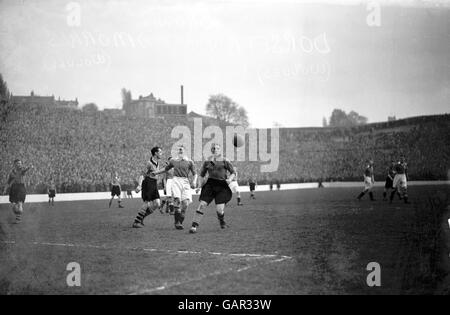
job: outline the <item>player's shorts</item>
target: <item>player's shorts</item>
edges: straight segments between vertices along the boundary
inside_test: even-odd
[[[229,187],[232,192],[233,193],[237,193],[239,190],[239,186],[237,181],[232,181],[231,183],[230,181]]]
[[[250,187],[250,191],[255,191],[255,189],[256,185],[254,184],[250,184],[249,187]]]
[[[166,180],[166,185],[165,189],[166,193],[166,196],[172,197],[173,195],[173,178],[171,178]]]
[[[158,180],[147,177],[146,176],[142,183],[142,187],[141,195],[144,202],[149,202],[158,199],[160,199],[160,197],[157,185],[157,181]]]
[[[364,189],[366,190],[370,190],[373,186],[373,182],[371,177],[367,176],[365,176],[364,179]]]
[[[56,195],[56,190],[52,189],[50,189],[48,194],[49,198],[54,198]]]
[[[172,179],[171,188],[172,196],[181,200],[181,201],[188,200],[192,203],[192,196],[190,184],[189,179],[184,177],[175,177]]]
[[[120,197],[121,191],[120,186],[114,185],[113,184],[111,191],[111,195],[112,197],[116,196]]]
[[[399,190],[406,190],[407,186],[407,182],[406,175],[404,174],[396,174],[393,181],[393,187],[398,189]]]
[[[25,202],[26,194],[26,190],[24,184],[20,183],[15,183],[11,185],[9,195],[9,201],[12,203],[23,202],[21,203]]]
[[[224,180],[220,180],[209,178],[206,183],[202,187],[200,195],[199,200],[207,203],[208,205],[214,200],[216,204],[224,204],[229,202],[232,198],[232,193],[226,181]]]
[[[386,178],[385,185],[385,189],[392,189],[393,187],[393,179],[391,177],[387,176]]]

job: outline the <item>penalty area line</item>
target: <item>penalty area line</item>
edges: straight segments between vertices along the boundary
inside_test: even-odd
[[[201,251],[178,250],[164,249],[151,248],[133,247],[116,247],[104,245],[80,244],[69,243],[51,242],[39,242],[35,241],[31,242],[17,242],[13,240],[3,240],[5,241],[0,241],[0,243],[11,245],[28,244],[38,246],[60,247],[83,248],[97,249],[108,250],[123,250],[134,251],[155,252],[173,254],[202,255],[201,254],[243,258],[253,258],[257,259],[266,258],[275,258],[279,257],[283,260],[292,258],[289,256],[278,255],[272,254],[265,254],[243,253],[229,253]]]
[[[261,263],[251,265],[239,268],[240,269],[229,268],[219,271],[217,271],[206,274],[188,279],[182,280],[183,281],[166,282],[162,285],[153,288],[147,289],[138,290],[134,292],[127,294],[130,295],[141,295],[150,294],[186,284],[193,282],[200,281],[210,277],[223,275],[235,272],[235,273],[239,273],[256,267],[263,266],[275,263],[279,263],[293,258],[289,256],[282,256],[279,259],[271,260]]]

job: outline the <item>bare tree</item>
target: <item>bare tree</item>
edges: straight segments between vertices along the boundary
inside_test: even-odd
[[[7,84],[4,80],[1,73],[0,74],[0,98],[3,99],[8,99],[10,98],[10,94],[9,90],[7,86]]]
[[[329,126],[332,127],[345,127],[361,125],[366,124],[368,121],[367,117],[362,116],[357,113],[354,111],[352,111],[348,114],[344,111],[340,109],[334,109],[331,116],[329,120]]]
[[[247,127],[249,126],[248,117],[247,111],[241,106],[236,103],[229,97],[225,95],[221,94],[211,95],[208,102],[206,106],[206,111],[207,115],[211,116],[217,119],[230,123],[237,124]]]
[[[98,106],[94,103],[88,103],[84,105],[83,104],[82,110],[86,112],[97,112],[98,110]]]
[[[12,96],[7,86],[7,85],[0,72],[0,118],[3,123],[6,122],[8,116],[14,108],[11,100],[11,96]],[[1,130],[1,125],[0,128]]]

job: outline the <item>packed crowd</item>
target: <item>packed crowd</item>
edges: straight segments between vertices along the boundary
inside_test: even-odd
[[[0,155],[0,186],[2,190],[15,158],[19,158],[27,165],[32,164],[35,168],[24,179],[29,192],[44,193],[50,180],[55,180],[58,192],[108,191],[112,172],[118,171],[124,188],[134,188],[138,177],[150,155],[150,149],[157,144],[165,149],[167,157],[172,146],[177,140],[171,137],[171,131],[176,126],[186,126],[193,131],[193,120],[190,116],[148,119],[109,115],[103,112],[87,113],[82,111],[58,108],[18,106],[12,111],[2,125],[0,135],[1,150]],[[260,173],[261,162],[235,162],[240,174],[240,184],[246,184],[249,178],[257,180],[259,184],[277,180],[283,182],[297,182],[351,180],[360,180],[366,158],[375,159],[375,175],[378,180],[384,180],[386,168],[391,159],[397,159],[401,153],[408,157],[410,179],[446,179],[450,157],[450,115],[442,115],[405,123],[405,121],[352,128],[304,128],[280,130],[279,167],[275,173]],[[213,120],[203,120],[203,128],[217,122]],[[200,168],[201,160],[195,163]],[[225,124],[218,124],[223,129]],[[210,140],[204,139],[203,144]]]

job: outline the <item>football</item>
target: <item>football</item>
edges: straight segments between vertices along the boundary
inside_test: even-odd
[[[244,140],[242,136],[235,134],[233,140],[233,145],[236,147],[240,147],[244,144]]]

